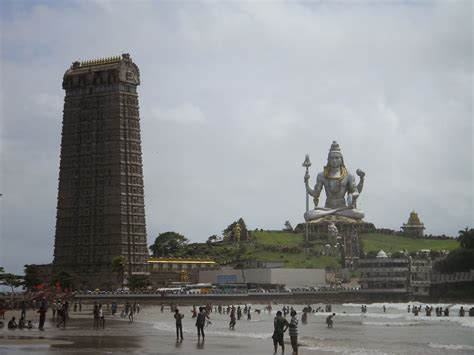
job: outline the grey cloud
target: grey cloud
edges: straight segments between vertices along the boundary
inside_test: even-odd
[[[280,229],[288,218],[294,225],[302,220],[305,204],[302,161],[306,152],[312,156],[311,181],[326,162],[327,149],[334,138],[340,142],[349,170],[361,168],[367,172],[367,183],[359,202],[369,220],[378,226],[398,229],[415,207],[431,234],[453,234],[473,221],[472,90],[472,5],[468,2],[428,2],[389,4],[353,3],[199,3],[89,1],[63,6],[31,4],[32,9],[2,21],[2,118],[1,147],[2,221],[0,245],[0,264],[19,273],[24,263],[52,261],[63,94],[61,87],[62,75],[72,61],[130,52],[141,71],[140,97],[148,237],[150,243],[158,233],[173,229],[198,242],[221,230],[238,217],[243,217],[252,228]]]

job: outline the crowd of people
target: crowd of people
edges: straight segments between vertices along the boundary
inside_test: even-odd
[[[208,305],[197,307],[193,305],[191,311],[191,318],[195,320],[195,325],[197,330],[198,342],[204,341],[205,337],[204,329],[208,326],[212,324],[210,317],[213,312],[220,315],[224,314],[229,314],[229,330],[235,330],[236,323],[244,317],[249,321],[252,319],[252,307],[249,305],[230,305],[224,306],[220,304],[215,306]],[[298,326],[299,320],[297,316],[297,311],[291,306],[283,306],[281,310],[277,311],[273,324],[274,326],[272,338],[276,354],[279,345],[284,353],[285,348],[284,335],[287,330],[292,348],[294,354],[298,354]],[[176,342],[183,341],[182,319],[185,317],[174,304],[170,304],[170,309],[174,314],[176,329]],[[302,324],[307,323],[307,313],[326,312],[331,312],[332,306],[327,304],[324,310],[321,306],[314,309],[310,305],[303,307],[302,314]],[[332,329],[333,323],[333,317],[337,314],[333,313],[326,318],[327,327]],[[271,304],[263,307],[264,312],[272,313],[273,308]],[[254,309],[253,312],[259,314],[263,311],[261,309]],[[161,304],[161,312],[164,312],[165,305]],[[290,315],[290,322],[285,318]]]
[[[429,317],[433,315],[440,317],[444,316],[449,318],[450,314],[450,310],[451,306],[447,306],[443,308],[442,306],[437,307],[433,309],[433,306],[427,305],[412,305],[407,305],[407,313],[412,313],[416,316],[418,316],[424,312],[425,316]],[[459,317],[463,317],[466,315],[466,311],[462,305],[457,314]],[[474,307],[471,307],[468,312],[468,316],[474,316]]]
[[[198,338],[198,343],[205,341],[205,328],[212,324],[211,319],[211,313],[229,316],[229,330],[235,330],[238,322],[244,319],[250,322],[253,313],[258,315],[262,312],[272,314],[273,308],[271,304],[266,305],[261,308],[253,308],[249,305],[207,305],[198,307],[192,306],[190,318],[194,320]],[[7,324],[8,329],[34,329],[33,321],[26,319],[28,307],[39,314],[38,329],[43,330],[47,311],[52,310],[52,320],[56,326],[65,328],[69,315],[69,301],[65,299],[53,299],[50,303],[45,296],[35,301],[22,301],[14,305],[21,311],[18,322],[16,317],[11,317]],[[275,354],[280,346],[283,353],[285,350],[284,334],[288,331],[293,354],[298,354],[298,326],[299,320],[297,312],[292,306],[283,306],[276,314],[273,321],[273,333],[272,337]],[[105,314],[116,317],[119,306],[116,302],[101,304],[95,302],[92,308],[93,320],[93,329],[105,329]],[[406,310],[416,316],[422,315],[443,317],[450,316],[450,309],[452,305],[443,307],[439,306],[435,308],[429,305],[409,305]],[[336,314],[332,312],[332,306],[328,304],[314,308],[309,305],[303,307],[301,311],[301,324],[307,324],[307,314],[321,312],[329,313],[326,318],[327,328],[332,328]],[[174,318],[176,327],[176,341],[183,341],[183,319],[185,315],[180,312],[176,305],[170,304],[170,308]],[[120,313],[120,318],[127,318],[131,324],[134,319],[134,315],[140,313],[141,305],[136,302],[131,303],[126,301]],[[457,312],[458,317],[464,317],[465,315],[474,316],[474,306],[466,311],[462,305]],[[79,300],[73,303],[75,312],[82,312],[82,304]],[[361,305],[361,313],[367,313],[367,305]],[[5,307],[1,307],[3,311],[1,315],[5,318]],[[384,313],[388,310],[384,304],[382,308]],[[161,312],[164,312],[165,305],[161,304]],[[5,325],[0,319],[0,328]],[[289,314],[290,320],[286,320]]]

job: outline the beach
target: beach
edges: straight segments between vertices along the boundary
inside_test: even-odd
[[[407,312],[408,304],[423,305],[417,302],[405,303],[383,303],[368,304],[366,313],[361,313],[361,304],[332,304],[332,312],[336,313],[332,330],[326,327],[325,320],[329,312],[308,313],[308,324],[301,324],[302,304],[272,304],[273,309],[271,314],[265,311],[263,303],[251,305],[251,321],[245,315],[237,323],[234,331],[228,328],[229,314],[210,313],[211,324],[205,328],[206,337],[204,342],[198,342],[190,305],[179,307],[180,313],[184,314],[183,324],[184,340],[177,343],[173,315],[167,303],[162,313],[160,305],[150,305],[142,306],[140,313],[135,315],[133,323],[119,316],[106,315],[105,329],[93,329],[92,308],[84,305],[82,312],[71,312],[66,328],[57,328],[51,319],[52,313],[48,312],[44,332],[37,329],[37,314],[29,311],[26,318],[34,320],[35,328],[30,330],[9,330],[5,327],[0,330],[0,354],[127,354],[228,354],[232,355],[251,354],[273,354],[272,334],[274,314],[285,305],[294,307],[300,319],[299,327],[299,354],[447,354],[472,354],[474,350],[474,317],[459,317],[457,313],[461,305],[467,310],[474,305],[431,304],[435,306],[450,307],[450,317],[425,316],[423,311],[419,316]],[[19,319],[20,311],[10,311],[6,313],[5,322],[15,315]],[[291,354],[288,333],[285,333],[286,354]],[[313,309],[323,305],[312,304]],[[385,304],[386,312],[382,311]]]

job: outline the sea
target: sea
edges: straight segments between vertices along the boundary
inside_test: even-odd
[[[424,310],[425,304],[417,302],[408,303],[375,303],[366,305],[366,312],[362,312],[362,304],[350,303],[332,305],[332,313],[335,313],[333,328],[327,328],[325,321],[329,313],[325,312],[308,313],[307,325],[301,323],[302,308],[306,305],[272,304],[271,314],[264,310],[265,305],[259,304],[251,305],[251,321],[244,314],[233,330],[228,329],[229,315],[213,312],[210,316],[211,324],[205,328],[207,337],[240,338],[244,344],[247,339],[259,339],[267,341],[269,349],[272,349],[271,337],[273,330],[273,320],[277,311],[286,306],[293,307],[298,313],[300,354],[454,354],[474,354],[474,317],[468,317],[468,311],[474,304],[429,304],[434,307],[449,307],[450,316],[436,317],[434,310],[431,316],[426,316]],[[175,328],[170,313],[169,307],[162,313],[159,306],[150,306],[140,320],[149,323],[157,331],[175,333]],[[194,323],[191,319],[192,307],[179,307],[180,313],[184,313],[183,328],[186,337],[195,336],[196,330]],[[413,306],[422,306],[423,311],[417,316],[407,310]],[[459,317],[458,312],[462,305],[466,311],[466,317]],[[325,304],[310,304],[313,309],[320,307],[324,308]],[[288,342],[286,353],[291,353],[291,347]],[[251,354],[253,350],[249,349],[247,353]],[[259,314],[254,310],[261,310]],[[290,340],[286,333],[285,337]]]
[[[366,312],[362,312],[362,303],[332,304],[331,313],[335,313],[333,328],[328,328],[325,321],[329,313],[324,311],[309,313],[306,325],[301,322],[302,310],[307,304],[272,303],[272,312],[265,311],[267,304],[251,304],[251,320],[244,315],[238,320],[234,330],[229,329],[229,314],[214,312],[210,314],[210,324],[205,327],[206,342],[198,342],[191,306],[177,306],[183,315],[184,342],[176,341],[175,321],[168,302],[162,312],[161,305],[142,305],[140,313],[136,315],[133,323],[119,316],[112,321],[113,316],[107,316],[105,329],[92,329],[92,309],[84,308],[81,313],[72,314],[77,320],[63,329],[58,327],[48,318],[45,331],[12,330],[0,329],[0,354],[39,354],[43,355],[72,354],[128,354],[169,354],[192,355],[196,354],[217,355],[250,355],[273,354],[273,345],[271,337],[273,332],[273,320],[277,311],[286,306],[294,308],[300,321],[298,328],[299,355],[336,354],[448,354],[453,355],[474,354],[474,317],[459,317],[458,312],[462,305],[467,312],[474,304],[430,304],[428,306],[449,308],[451,316],[426,316],[424,310],[417,316],[407,310],[415,305],[424,308],[425,304],[415,301],[408,303],[374,303],[366,305]],[[285,354],[292,354],[289,336],[285,333]],[[326,304],[310,304],[312,309],[325,308]]]

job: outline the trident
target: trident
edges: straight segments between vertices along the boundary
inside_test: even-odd
[[[306,205],[305,224],[305,247],[308,248],[308,221],[309,203],[309,196],[307,192],[308,191],[305,191],[306,199]],[[310,174],[309,173],[309,168],[311,165],[310,159],[309,158],[309,154],[305,154],[305,159],[302,165],[302,166],[306,168],[306,172],[305,176]]]

